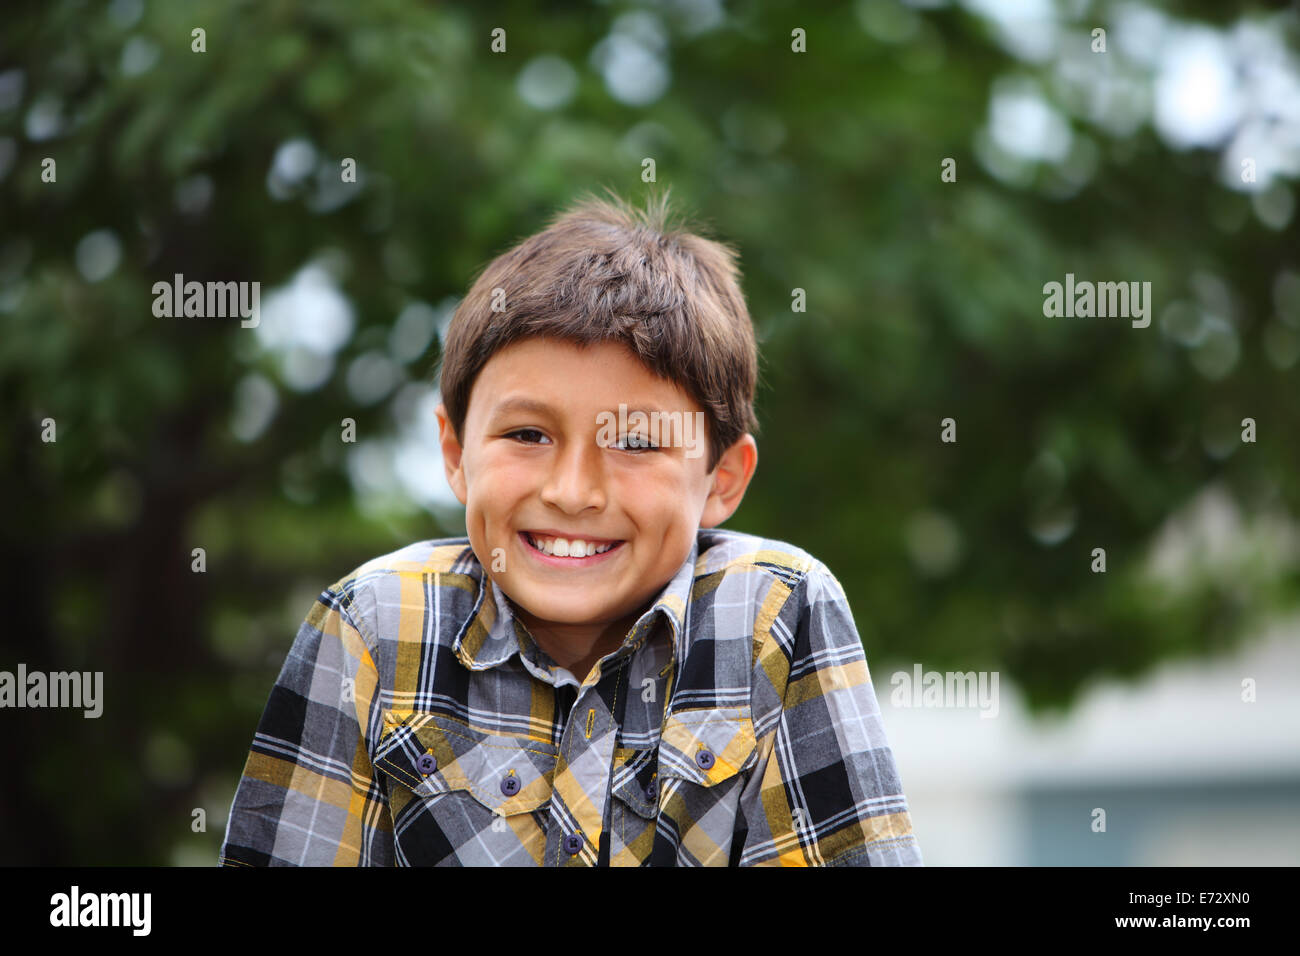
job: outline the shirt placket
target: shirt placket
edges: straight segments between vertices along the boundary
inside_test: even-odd
[[[613,715],[597,689],[604,682],[616,682],[625,659],[606,670],[605,661],[600,665],[601,675],[598,681],[584,683],[574,704],[560,743],[560,753],[554,779],[545,861],[547,866],[593,866],[597,863],[603,826],[610,770],[613,760],[617,731]]]
[[[543,866],[594,866],[598,863],[609,798],[609,788],[619,728],[614,717],[619,711],[617,695],[622,673],[659,620],[653,613],[636,626],[627,643],[597,664],[579,690],[568,714],[556,716],[565,720],[553,782]],[[534,676],[555,686],[554,663],[538,646],[521,622],[514,620],[522,664]],[[613,688],[602,696],[600,688]],[[606,697],[613,701],[613,708],[606,704]]]

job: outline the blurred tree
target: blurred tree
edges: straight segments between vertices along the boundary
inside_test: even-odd
[[[922,661],[928,669],[1002,668],[1037,708],[1066,706],[1085,681],[1231,645],[1262,618],[1296,606],[1297,402],[1300,302],[1289,182],[1230,189],[1217,148],[1173,148],[1144,113],[1155,69],[1117,37],[1118,6],[1094,4],[1094,21],[1061,19],[1042,46],[966,9],[863,2],[813,10],[780,3],[712,4],[438,6],[413,2],[54,2],[6,10],[0,49],[0,401],[0,491],[8,503],[0,568],[18,590],[1,667],[105,671],[105,714],[6,712],[0,863],[212,863],[250,736],[299,620],[318,591],[364,560],[416,539],[462,533],[456,514],[417,489],[440,480],[427,417],[438,325],[485,261],[537,228],[568,198],[606,183],[637,198],[646,157],[683,206],[740,249],[763,352],[761,468],[733,527],[794,541],[827,563],[846,587],[884,698],[883,661]],[[1170,518],[1209,486],[1264,529],[1227,563],[1180,559],[1162,579],[1148,571],[1151,544]],[[1065,278],[1152,282],[1153,322],[1044,318],[1042,286]],[[260,282],[263,323],[155,316],[153,283],[186,280]],[[1182,6],[1182,15],[1230,25],[1250,17],[1210,2]],[[1112,25],[1104,58],[1087,50],[1095,22]],[[1295,14],[1266,21],[1296,50]],[[192,809],[207,808],[210,830],[192,833]],[[1258,442],[1239,441],[1244,417],[1258,422]],[[939,441],[943,419],[954,419],[957,443]],[[1093,548],[1105,548],[1106,573],[1093,573]],[[792,30],[805,30],[807,53],[792,50]],[[506,30],[506,50],[491,52],[495,27]],[[1011,142],[993,114],[1010,109]]]

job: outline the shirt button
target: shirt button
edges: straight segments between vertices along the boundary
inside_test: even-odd
[[[696,755],[696,761],[699,767],[707,771],[715,764],[715,758],[711,751],[707,749],[700,749]]]
[[[421,755],[417,761],[417,767],[420,773],[424,775],[428,775],[434,772],[437,767],[436,759],[433,754],[426,753]]]
[[[502,793],[507,796],[512,796],[518,792],[520,788],[520,782],[518,778],[514,776],[505,776],[500,783],[500,788]]]
[[[645,792],[646,799],[652,802],[657,801],[658,791],[656,785],[652,783],[646,787]]]
[[[564,849],[569,855],[574,855],[580,852],[584,843],[584,837],[580,834],[576,833],[567,835],[564,840]]]

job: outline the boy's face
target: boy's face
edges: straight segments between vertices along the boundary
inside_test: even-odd
[[[675,436],[676,442],[656,450],[641,450],[624,435],[652,433],[628,413],[626,434],[607,425],[623,403],[628,410],[681,412],[694,422],[701,407],[675,383],[655,377],[622,344],[606,343],[584,347],[549,337],[519,341],[492,356],[473,384],[462,441],[454,433],[443,406],[438,408],[443,456],[449,482],[466,509],[467,533],[475,554],[497,584],[526,614],[525,623],[577,638],[638,612],[661,591],[687,557],[699,528],[718,525],[736,511],[756,464],[756,445],[748,434],[727,450],[712,473],[707,472],[708,441],[701,435],[702,453],[677,433],[652,435],[662,444]],[[557,537],[612,548],[582,558],[545,554],[533,546]]]

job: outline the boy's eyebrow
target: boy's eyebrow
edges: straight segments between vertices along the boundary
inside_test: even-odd
[[[667,429],[661,440],[666,446],[689,440],[690,424],[693,412],[684,409],[672,411],[639,405],[629,408],[623,404],[622,412],[612,409],[599,412],[592,424],[602,429],[615,425],[635,429],[641,420],[631,421],[633,415],[644,415],[643,421],[654,431],[656,424]],[[551,405],[541,400],[520,395],[503,399],[489,413],[486,427],[492,429],[506,427],[498,422],[509,420],[512,415],[535,415],[552,422],[563,419],[563,415]],[[703,413],[698,411],[694,415],[702,417]]]
[[[556,411],[552,406],[539,400],[520,396],[505,399],[495,406],[490,413],[493,416],[502,416],[518,412],[555,415]],[[691,413],[686,409],[669,410],[647,405],[626,406],[626,414],[640,413],[647,416],[657,415],[661,418],[672,415],[686,415]],[[618,408],[606,410],[613,414],[618,414]]]
[[[680,419],[684,419],[692,414],[689,410],[683,409],[671,410],[645,406],[628,407],[626,413],[629,419],[635,414],[641,414],[651,426],[657,420],[661,423],[665,422],[672,423]],[[612,414],[617,414],[616,410],[611,410]]]
[[[535,399],[520,396],[505,399],[494,407],[491,413],[493,417],[506,415],[517,412],[532,413],[554,416],[555,411],[549,404]]]

